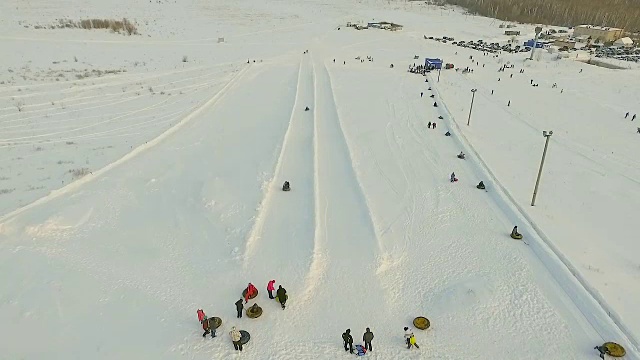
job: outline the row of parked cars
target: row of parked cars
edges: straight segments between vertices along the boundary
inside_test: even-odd
[[[627,48],[605,47],[600,47],[595,50],[595,57],[600,58],[612,58],[620,60],[630,61],[635,62],[640,62],[640,48]]]
[[[481,39],[475,41],[469,41],[461,40],[456,42],[454,38],[448,37],[437,38],[432,36],[428,37],[425,34],[424,38],[430,40],[438,41],[444,43],[450,43],[453,45],[472,49],[485,52],[494,53],[498,52],[498,51],[511,53],[526,52],[531,51],[531,47],[527,46],[522,46],[518,45],[512,46],[512,44],[507,44],[501,45],[497,42],[488,43]]]

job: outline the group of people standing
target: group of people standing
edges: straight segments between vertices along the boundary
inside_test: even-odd
[[[212,338],[216,338],[216,327],[221,324],[216,324],[215,317],[208,318],[202,309],[197,310],[198,319],[202,325],[204,332],[202,336],[205,337],[210,334]],[[286,289],[280,285],[276,291],[275,288],[275,280],[270,280],[267,285],[267,290],[270,299],[277,299],[283,309],[285,309],[285,305],[288,298]],[[249,283],[246,289],[243,293],[243,297],[236,301],[235,304],[237,312],[237,318],[242,318],[244,306],[248,301],[248,300],[257,296],[258,290],[252,283]],[[235,350],[243,351],[242,333],[233,326],[229,334],[230,334]],[[272,296],[275,290],[276,296],[277,297]]]

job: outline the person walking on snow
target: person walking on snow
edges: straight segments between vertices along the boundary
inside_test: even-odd
[[[418,344],[416,342],[415,337],[412,331],[408,327],[404,327],[405,333],[404,335],[406,343],[408,347],[406,348],[410,349],[412,345],[415,346],[417,347],[415,348],[419,348]]]
[[[431,128],[431,124],[432,124],[429,120],[428,125],[429,130]]]
[[[628,118],[628,117],[630,113],[628,112],[626,112],[625,117],[625,119]]]
[[[370,330],[370,328],[366,328],[366,331],[363,336],[364,346],[366,350],[371,351],[372,351],[372,347],[371,343],[372,339],[373,341],[374,335]]]
[[[206,337],[207,334],[211,333],[211,337],[214,338],[216,337],[216,331],[214,322],[212,317],[208,319],[205,317],[202,323],[204,332],[202,337]]]
[[[274,287],[275,280],[272,280],[268,282],[267,288],[268,294],[270,299],[274,299],[273,295]]]
[[[249,298],[255,293],[258,291],[252,283],[249,283],[247,289],[245,296],[245,303],[247,303]]]
[[[344,344],[345,351],[350,351],[350,353],[353,353],[353,338],[350,333],[350,329],[347,329],[342,335],[342,337]]]
[[[276,293],[278,300],[280,303],[282,307],[282,309],[285,309],[285,305],[287,298],[286,291],[287,290],[280,285]]]
[[[242,350],[242,344],[240,343],[241,337],[241,333],[237,330],[235,326],[234,325],[229,333],[233,343],[235,350],[243,351]]]
[[[453,171],[450,177],[450,181],[453,182],[456,180],[455,175],[455,174]]]
[[[632,117],[631,121],[634,121],[636,117],[636,115],[635,113]]]
[[[235,303],[237,312],[237,318],[242,318],[243,303],[243,299],[241,298]]]
[[[423,92],[420,93],[422,99],[423,96]]]

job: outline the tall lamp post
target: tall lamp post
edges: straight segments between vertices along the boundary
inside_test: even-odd
[[[478,89],[471,89],[472,94],[472,98],[469,112],[468,121],[467,125],[469,126],[470,125],[470,121],[472,109],[474,101],[475,94],[477,90]]]
[[[440,76],[442,65],[442,63],[439,68],[438,74],[438,78],[437,82],[441,81],[440,80]]]
[[[543,131],[543,136],[547,138],[546,139],[544,148],[541,162],[535,185],[532,199],[531,206],[535,206],[535,202],[538,189],[541,176],[544,163],[550,138],[552,137],[553,131]]]
[[[533,60],[534,52],[537,46],[537,42],[539,37],[539,35],[542,31],[542,27],[539,26],[535,28],[535,35],[534,42],[529,60]]]

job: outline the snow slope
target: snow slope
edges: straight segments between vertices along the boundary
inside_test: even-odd
[[[517,56],[488,59],[470,75],[443,71],[441,82],[405,72],[415,54],[450,56],[457,65],[481,54],[423,40],[423,33],[435,34],[445,22],[456,37],[500,37],[491,20],[462,16],[458,10],[378,2],[241,2],[235,3],[188,1],[129,5],[120,13],[95,1],[73,16],[123,16],[158,21],[140,22],[141,37],[127,37],[103,32],[22,28],[4,18],[0,42],[7,47],[24,46],[24,56],[13,52],[2,63],[13,70],[0,90],[0,151],[3,161],[0,188],[17,189],[0,195],[0,273],[7,274],[0,283],[0,347],[8,358],[117,358],[163,358],[224,359],[235,355],[226,332],[234,325],[253,334],[243,353],[256,359],[342,358],[340,333],[351,327],[356,344],[367,326],[375,333],[373,358],[501,359],[582,359],[596,356],[593,346],[613,340],[627,347],[627,359],[639,359],[632,306],[638,290],[631,286],[635,271],[609,259],[597,277],[584,276],[579,252],[589,246],[589,252],[633,262],[632,241],[621,240],[613,246],[598,240],[597,216],[616,227],[614,216],[633,214],[635,196],[626,191],[626,203],[610,196],[614,188],[606,182],[607,197],[585,197],[574,183],[552,188],[554,172],[577,178],[583,163],[600,172],[614,171],[619,185],[629,188],[636,169],[624,153],[625,145],[601,135],[606,131],[627,129],[627,124],[580,126],[571,121],[535,123],[537,117],[548,119],[550,107],[519,107],[527,95],[553,105],[556,113],[566,110],[542,86],[584,66],[584,74],[567,76],[573,84],[608,84],[604,93],[575,85],[563,87],[568,115],[579,111],[584,123],[637,96],[633,86],[617,94],[611,89],[622,80],[605,80],[605,76],[634,77],[633,70],[620,74],[574,63],[546,59],[526,64],[527,75],[489,85],[502,61],[516,62]],[[541,142],[533,133],[553,124],[554,138],[536,208],[525,210],[528,187],[521,185],[537,163]],[[0,9],[32,24],[63,15],[73,0],[46,7],[9,1]],[[236,319],[234,304],[248,281],[257,285],[264,313],[259,319]],[[342,19],[363,20],[380,17],[405,24],[403,32],[336,30]],[[416,331],[420,351],[403,348],[402,329],[420,314],[433,322],[429,331]],[[199,308],[224,319],[219,338],[203,338],[194,312]],[[266,296],[266,283],[273,278],[288,290],[290,298],[286,311]],[[464,124],[469,85],[478,87],[471,128]],[[584,154],[586,143],[600,150],[614,146],[617,155],[605,158]],[[571,242],[558,219],[571,221],[584,241]],[[34,320],[56,330],[32,343]],[[525,233],[525,243],[507,237],[514,223]],[[525,85],[530,72],[541,84],[536,90]],[[49,62],[65,58],[58,69],[47,70]],[[616,281],[620,294],[602,290]],[[481,179],[489,186],[487,192],[474,188]],[[466,161],[454,157],[462,149],[470,155]],[[291,192],[279,190],[285,180],[291,181]],[[447,180],[453,170],[461,180],[455,184]],[[86,47],[86,58],[69,56]],[[432,107],[430,85],[440,107]],[[509,97],[515,99],[509,108],[499,104]],[[437,129],[426,129],[427,121],[437,121]],[[373,55],[374,62],[353,59]],[[25,69],[23,56],[33,61]],[[442,136],[449,127],[455,136]],[[68,79],[56,81],[58,72]]]

